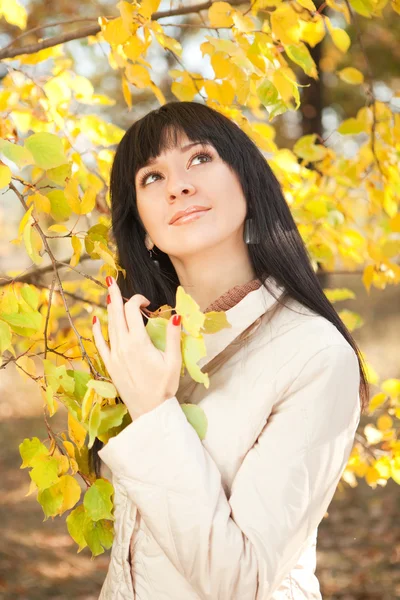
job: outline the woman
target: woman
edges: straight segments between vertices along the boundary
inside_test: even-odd
[[[104,341],[98,320],[93,327],[95,343],[133,421],[100,450],[97,443],[92,457],[99,475],[99,456],[110,469],[115,490],[115,536],[109,569],[100,600],[268,600],[321,598],[315,571],[317,528],[325,514],[349,458],[361,413],[368,401],[368,387],[358,347],[322,290],[277,179],[253,141],[233,122],[218,111],[196,102],[170,102],[140,119],[126,132],[117,149],[110,180],[113,230],[121,266],[126,270],[126,280],[109,280],[108,323],[110,347]],[[165,355],[155,348],[148,337],[140,307],[146,305],[151,311],[166,303],[174,307],[176,290],[180,284],[204,312],[224,309],[231,327],[204,336],[207,353],[197,364],[210,375],[210,388],[195,383],[187,373],[180,379],[180,324],[168,323]],[[184,401],[200,405],[208,418],[206,439],[201,440],[179,405]],[[174,221],[178,213],[197,206],[198,213]],[[131,298],[124,306],[122,296]]]

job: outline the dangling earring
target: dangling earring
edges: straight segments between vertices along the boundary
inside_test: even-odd
[[[146,234],[145,241],[145,245],[149,253],[150,259],[152,256],[152,249],[154,246],[154,244],[148,234]]]
[[[152,258],[153,253],[152,250],[153,246],[154,248],[154,244],[148,234],[146,234],[145,241],[145,245],[149,252],[149,256],[154,264],[159,268],[159,262],[156,260]]]
[[[259,243],[259,239],[257,229],[256,231],[255,223],[253,218],[246,218],[245,223],[243,238],[246,244],[255,244]]]

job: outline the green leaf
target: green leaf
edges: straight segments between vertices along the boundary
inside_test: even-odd
[[[26,303],[30,306],[32,310],[36,311],[38,307],[40,295],[39,292],[33,285],[25,284],[20,291],[22,296]]]
[[[36,331],[40,331],[42,327],[43,323],[43,317],[41,313],[33,311],[29,313],[18,313],[2,314],[1,318],[8,323],[12,328],[16,327],[21,328],[27,328]]]
[[[58,391],[60,386],[65,392],[69,393],[73,393],[75,386],[75,382],[74,378],[68,375],[65,365],[56,366],[53,362],[48,359],[43,359],[44,372],[48,383],[53,389],[55,393]]]
[[[268,78],[264,78],[264,79],[257,89],[257,94],[260,100],[265,107],[269,107],[271,105],[276,103],[279,99],[279,94],[278,90],[274,85]]]
[[[69,533],[72,538],[79,546],[78,553],[87,546],[87,543],[84,536],[84,531],[86,526],[89,521],[89,518],[83,505],[81,504],[72,511],[71,512],[66,519],[67,528]]]
[[[72,214],[72,210],[62,190],[53,190],[45,195],[50,200],[51,208],[51,216],[57,221],[64,221],[68,219]]]
[[[182,336],[182,354],[183,362],[193,380],[204,384],[207,389],[209,386],[209,378],[207,373],[203,373],[197,363],[202,357],[206,356],[206,348],[203,336],[196,336],[186,335],[183,331]]]
[[[94,442],[97,435],[101,419],[101,405],[96,402],[93,407],[90,414],[89,421],[89,436],[88,449],[92,448]]]
[[[162,317],[153,317],[149,318],[145,328],[154,346],[161,351],[165,351],[166,345],[166,335],[168,320]]]
[[[122,403],[112,406],[107,406],[101,409],[101,420],[98,429],[97,435],[101,435],[105,433],[110,429],[119,426],[122,422],[124,417],[127,412],[127,407]]]
[[[87,390],[87,384],[91,377],[90,373],[84,371],[80,371],[71,369],[67,369],[67,374],[75,379],[74,395],[77,400],[82,401],[83,398]]]
[[[372,1],[370,0],[350,0],[350,3],[353,9],[358,13],[365,17],[370,18],[372,17],[372,13],[374,12],[374,5]]]
[[[87,388],[93,388],[100,397],[107,398],[115,398],[118,394],[118,393],[114,385],[110,382],[102,380],[98,380],[90,379],[87,384]]]
[[[316,65],[306,45],[302,42],[296,45],[289,45],[285,46],[285,51],[291,60],[300,66],[306,74],[313,78],[318,79],[318,74]]]
[[[104,520],[94,522],[90,520],[86,522],[84,532],[85,539],[93,555],[96,556],[103,553],[104,549],[108,549],[112,546],[114,534],[113,529],[113,525],[110,521]]]
[[[19,445],[19,451],[23,462],[20,468],[24,468],[33,466],[34,459],[40,456],[48,456],[49,452],[47,448],[36,436],[31,439],[27,438]]]
[[[46,489],[55,483],[58,479],[58,460],[54,457],[44,457],[39,461],[35,465],[32,469],[29,474],[32,480],[40,490]]]
[[[59,514],[59,511],[63,503],[63,496],[62,491],[56,486],[51,486],[38,492],[37,499],[41,506],[45,515],[45,520],[50,517],[53,517]]]
[[[205,438],[208,426],[208,421],[206,416],[202,408],[197,405],[186,403],[180,405],[188,421],[196,431],[201,441]]]
[[[102,519],[108,519],[113,520],[114,518],[111,512],[113,508],[113,504],[111,500],[111,497],[114,492],[114,489],[111,483],[102,478],[98,478],[85,493],[83,504],[89,517],[94,521],[98,521]]]
[[[65,186],[65,182],[66,178],[71,176],[72,168],[71,164],[63,164],[58,167],[53,168],[46,171],[47,178],[52,181],[61,186]]]
[[[32,155],[25,147],[9,142],[9,141],[0,139],[0,150],[4,156],[15,164],[20,169],[27,165],[34,163],[34,159]]]
[[[48,132],[38,132],[28,137],[25,141],[25,146],[31,153],[37,166],[43,169],[49,169],[57,167],[68,162],[68,160],[64,153],[64,149],[61,138],[56,135]]]

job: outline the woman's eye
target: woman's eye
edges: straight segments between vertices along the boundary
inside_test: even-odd
[[[162,177],[162,173],[155,171],[151,171],[153,172],[146,173],[143,175],[140,181],[140,185],[143,186],[147,185],[147,181],[149,177],[154,176],[158,176]],[[203,152],[198,154],[193,157],[192,157],[191,161],[192,163],[195,159],[204,157],[208,159],[204,162],[209,162],[212,158],[211,154],[205,153]]]

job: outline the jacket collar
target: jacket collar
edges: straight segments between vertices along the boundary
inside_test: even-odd
[[[279,285],[274,277],[270,276],[265,280],[272,291],[272,293],[262,285],[257,289],[250,292],[231,308],[225,311],[227,319],[231,326],[212,334],[204,334],[204,338],[206,349],[206,356],[200,359],[197,364],[201,368],[207,364],[216,356],[221,352],[240,334],[276,303],[276,298],[273,296],[280,296],[283,292],[285,288]]]

